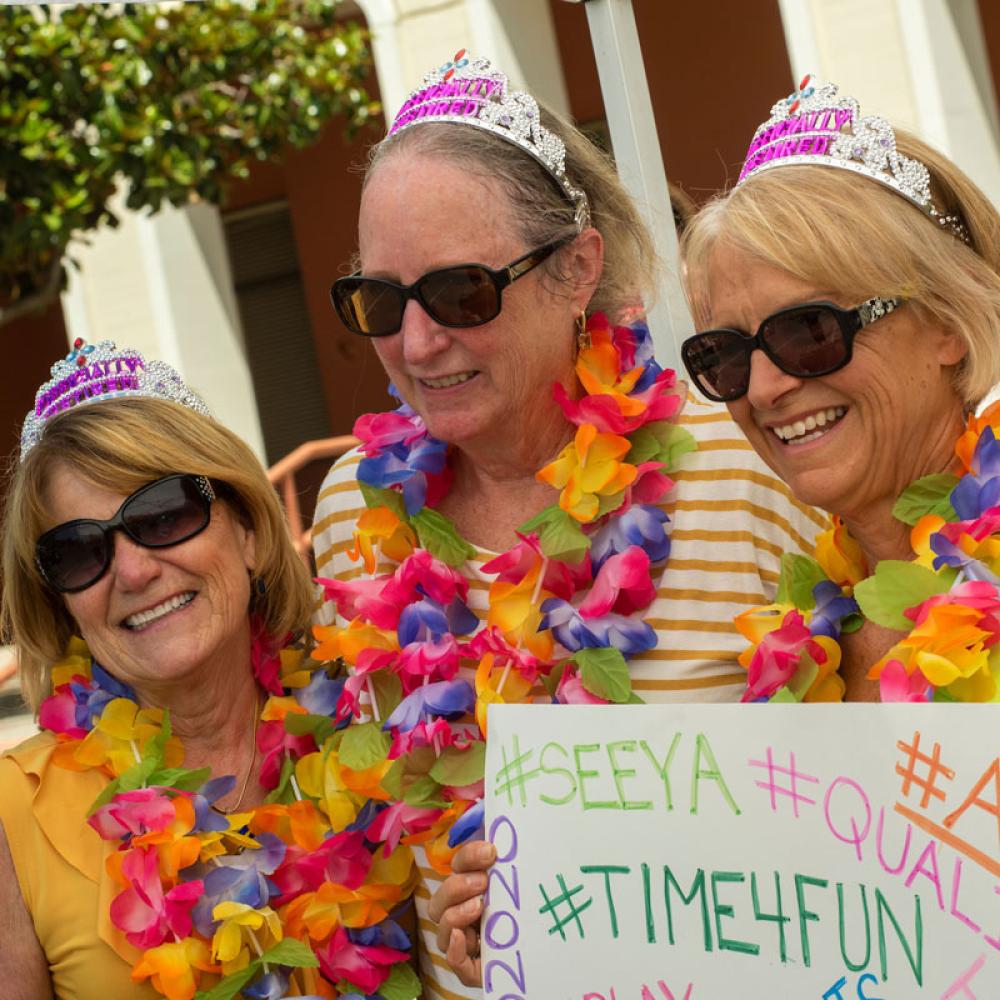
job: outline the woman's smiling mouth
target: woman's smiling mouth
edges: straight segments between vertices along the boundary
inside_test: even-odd
[[[176,595],[149,609],[132,614],[123,620],[122,625],[127,628],[134,631],[141,630],[156,621],[173,612],[189,605],[196,595],[193,590]]]
[[[477,375],[478,371],[468,371],[435,378],[420,378],[419,382],[426,387],[434,389],[439,389],[446,388],[466,382]]]
[[[817,439],[827,433],[847,413],[847,408],[843,406],[836,406],[819,411],[803,418],[784,425],[772,425],[769,429],[784,445],[801,445]]]

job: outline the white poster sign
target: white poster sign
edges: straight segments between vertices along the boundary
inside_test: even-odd
[[[822,1000],[999,1000],[1000,989],[1000,711],[989,705],[664,705],[660,706],[490,706],[487,763],[487,832],[497,849],[482,927],[485,996],[494,1000],[710,1000],[783,997]]]

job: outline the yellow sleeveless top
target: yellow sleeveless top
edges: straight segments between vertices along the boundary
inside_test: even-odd
[[[134,983],[129,972],[140,954],[109,921],[109,905],[117,889],[105,873],[105,858],[117,845],[103,842],[86,822],[86,812],[107,781],[96,771],[74,772],[50,765],[56,738],[44,732],[5,752],[0,761],[0,819],[7,837],[19,886],[49,964],[55,997],[76,1000],[106,1000],[110,997],[155,998],[159,995],[146,982]]]

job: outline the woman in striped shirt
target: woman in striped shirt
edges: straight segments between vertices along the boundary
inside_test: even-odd
[[[397,632],[382,636],[406,700],[422,696],[417,669],[456,700],[398,725],[395,711],[386,724],[401,755],[433,729],[445,740],[483,740],[486,702],[499,700],[622,701],[635,694],[644,701],[735,701],[745,682],[732,615],[773,597],[782,552],[805,550],[824,521],[815,510],[796,501],[754,453],[722,407],[689,399],[655,363],[635,306],[649,297],[655,282],[652,241],[610,162],[573,127],[517,92],[488,63],[460,54],[412,95],[373,154],[365,182],[359,222],[359,273],[337,281],[331,294],[342,320],[355,333],[369,337],[404,405],[394,414],[361,418],[356,429],[364,444],[333,466],[321,490],[313,534],[318,574],[330,581],[320,623],[374,624],[372,589],[399,583],[417,553],[427,549],[459,572],[457,595],[475,623],[461,628],[459,655],[449,668],[415,667],[410,640],[430,628],[438,657],[453,637],[403,614]],[[421,879],[416,894],[425,996],[479,996],[476,935],[439,929],[426,910],[452,855],[417,848]],[[372,662],[387,662],[376,650],[367,657],[350,648],[359,712],[378,715],[382,688],[364,680]],[[453,812],[464,813],[476,782],[441,791]],[[581,665],[594,648],[608,649],[603,683]],[[448,573],[436,569],[422,584],[424,598]]]

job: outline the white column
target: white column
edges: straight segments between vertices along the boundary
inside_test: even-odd
[[[634,199],[652,234],[657,253],[667,269],[659,296],[648,312],[649,327],[658,362],[665,367],[680,369],[679,348],[681,341],[693,331],[693,324],[680,281],[679,249],[669,195],[669,190],[646,77],[631,0],[589,0],[586,7],[616,164],[623,183]]]
[[[74,248],[71,255],[80,261],[83,270],[73,275],[63,302],[69,340],[79,336],[91,342],[108,339],[171,363],[193,389],[203,396],[216,418],[243,438],[262,459],[265,452],[256,402],[240,329],[220,219],[216,208],[204,204],[183,209],[165,208],[152,217],[127,211],[118,199],[115,206],[122,223],[117,230],[103,229],[94,235],[91,247]]]
[[[859,100],[863,113],[877,114],[912,130],[953,159],[994,201],[1000,203],[1000,154],[995,123],[997,115],[989,67],[975,0],[779,0],[795,85],[804,73],[813,72]]]
[[[373,54],[385,116],[390,118],[431,68],[449,61],[459,49],[467,48],[474,55],[487,57],[518,86],[522,86],[559,112],[568,113],[569,105],[551,10],[545,0],[358,0],[372,36]]]

